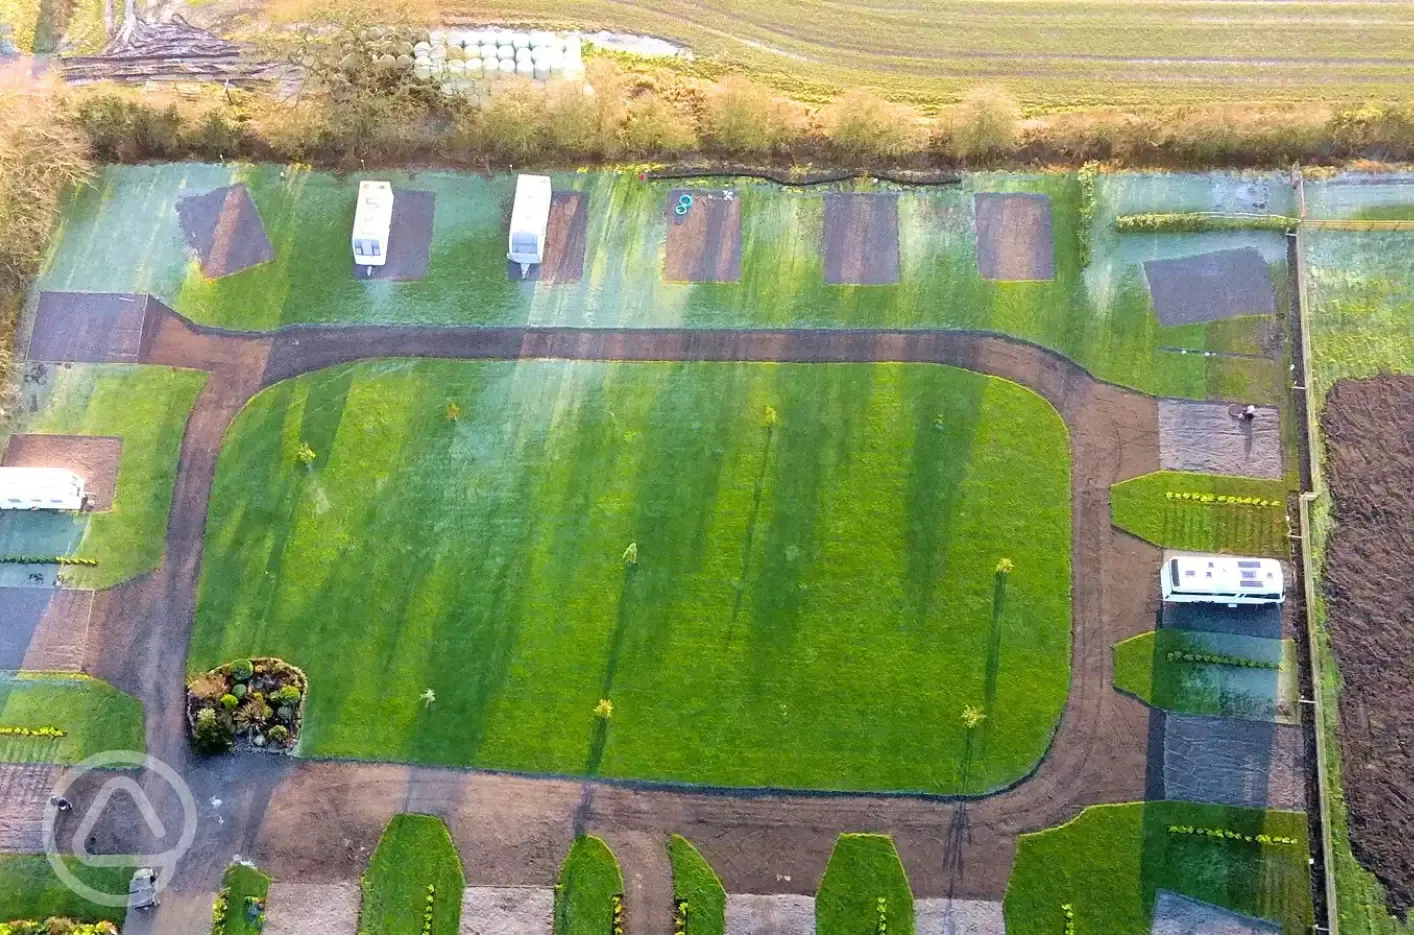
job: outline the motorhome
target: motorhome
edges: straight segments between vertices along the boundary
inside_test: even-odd
[[[548,176],[519,175],[517,181],[509,235],[508,260],[520,264],[522,279],[529,275],[529,266],[543,263],[549,215],[552,198],[552,181]]]
[[[369,275],[374,267],[383,266],[387,260],[394,196],[391,183],[383,181],[360,181],[357,205],[352,234],[352,247],[355,264],[366,267]]]
[[[83,509],[85,496],[84,483],[79,476],[67,469],[39,467],[0,467],[0,509],[13,510],[45,510],[76,511]]]
[[[1284,583],[1281,563],[1273,559],[1246,558],[1223,556],[1179,556],[1164,562],[1161,578],[1162,600],[1174,603],[1197,602],[1223,604],[1227,606],[1277,604],[1284,602]]]

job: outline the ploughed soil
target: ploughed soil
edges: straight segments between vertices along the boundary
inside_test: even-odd
[[[729,193],[712,194],[702,190],[673,189],[669,194],[667,209],[667,230],[664,279],[673,282],[737,282],[742,276],[741,202]],[[678,215],[675,210],[682,195],[691,195],[694,200],[686,215]]]
[[[1276,295],[1266,262],[1254,247],[1204,253],[1187,257],[1146,261],[1144,268],[1156,314],[1162,326],[1171,326],[1212,321],[1241,316],[1272,315],[1276,313]]]
[[[576,191],[557,191],[552,194],[551,207],[547,223],[546,240],[542,263],[530,267],[526,275],[522,277],[520,265],[507,260],[507,279],[553,283],[576,283],[582,281],[587,242],[589,194]]]
[[[385,265],[379,266],[361,266],[353,263],[355,277],[391,281],[415,281],[425,278],[429,266],[435,208],[435,193],[415,190],[395,190]]]
[[[27,358],[34,361],[103,362],[133,363],[138,360],[148,302],[147,295],[115,293],[44,292],[39,299],[34,325],[27,351]]]
[[[982,279],[1002,281],[1032,281],[1053,279],[1055,274],[1051,208],[1049,197],[1043,194],[1011,193],[977,193],[974,197],[976,221],[978,268]]]
[[[899,279],[899,224],[897,195],[884,193],[833,193],[824,196],[824,274],[826,282],[832,284],[883,285],[897,283]]]
[[[14,434],[8,441],[0,464],[13,467],[42,467],[67,468],[83,479],[92,512],[110,510],[114,495],[122,441],[121,437],[42,434]]]
[[[1414,601],[1414,451],[1414,376],[1384,376],[1366,380],[1338,382],[1328,395],[1321,419],[1335,526],[1327,544],[1323,584],[1328,610],[1328,625],[1342,678],[1340,737],[1345,795],[1350,809],[1350,837],[1356,857],[1386,886],[1388,907],[1399,917],[1414,904],[1414,848],[1408,836],[1414,825]]]
[[[180,199],[177,203],[177,211],[182,229],[188,245],[197,255],[204,276],[210,279],[221,278],[273,259],[274,252],[255,205],[243,183]]]

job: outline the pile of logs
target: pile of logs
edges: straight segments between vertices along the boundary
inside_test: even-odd
[[[215,81],[241,85],[279,80],[284,76],[285,66],[252,58],[247,48],[189,25],[179,17],[165,23],[143,22],[130,2],[130,14],[100,55],[65,58],[60,61],[64,76],[70,82],[80,83],[104,80],[123,81],[175,80],[180,81]]]

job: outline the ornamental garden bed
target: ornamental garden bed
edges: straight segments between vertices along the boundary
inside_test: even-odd
[[[281,754],[291,751],[298,743],[308,679],[301,670],[275,657],[257,657],[252,659],[236,659],[195,677],[188,682],[186,712],[193,745],[201,753],[218,753],[233,750]]]

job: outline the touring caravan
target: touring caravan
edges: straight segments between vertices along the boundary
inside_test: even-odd
[[[85,493],[83,480],[71,471],[59,468],[29,467],[0,467],[0,509],[13,510],[43,510],[76,511],[83,509]]]
[[[522,279],[529,275],[529,267],[543,262],[545,245],[552,194],[551,180],[548,176],[519,175],[517,181],[509,235],[508,259],[520,265]]]
[[[362,181],[359,185],[357,206],[352,234],[352,247],[355,264],[366,267],[368,274],[372,274],[372,267],[383,266],[387,258],[394,197],[391,183],[382,181]]]
[[[1161,592],[1163,601],[1176,603],[1195,602],[1223,604],[1227,606],[1281,604],[1284,600],[1284,582],[1281,564],[1273,559],[1243,558],[1223,556],[1181,556],[1164,562],[1161,578]]]

